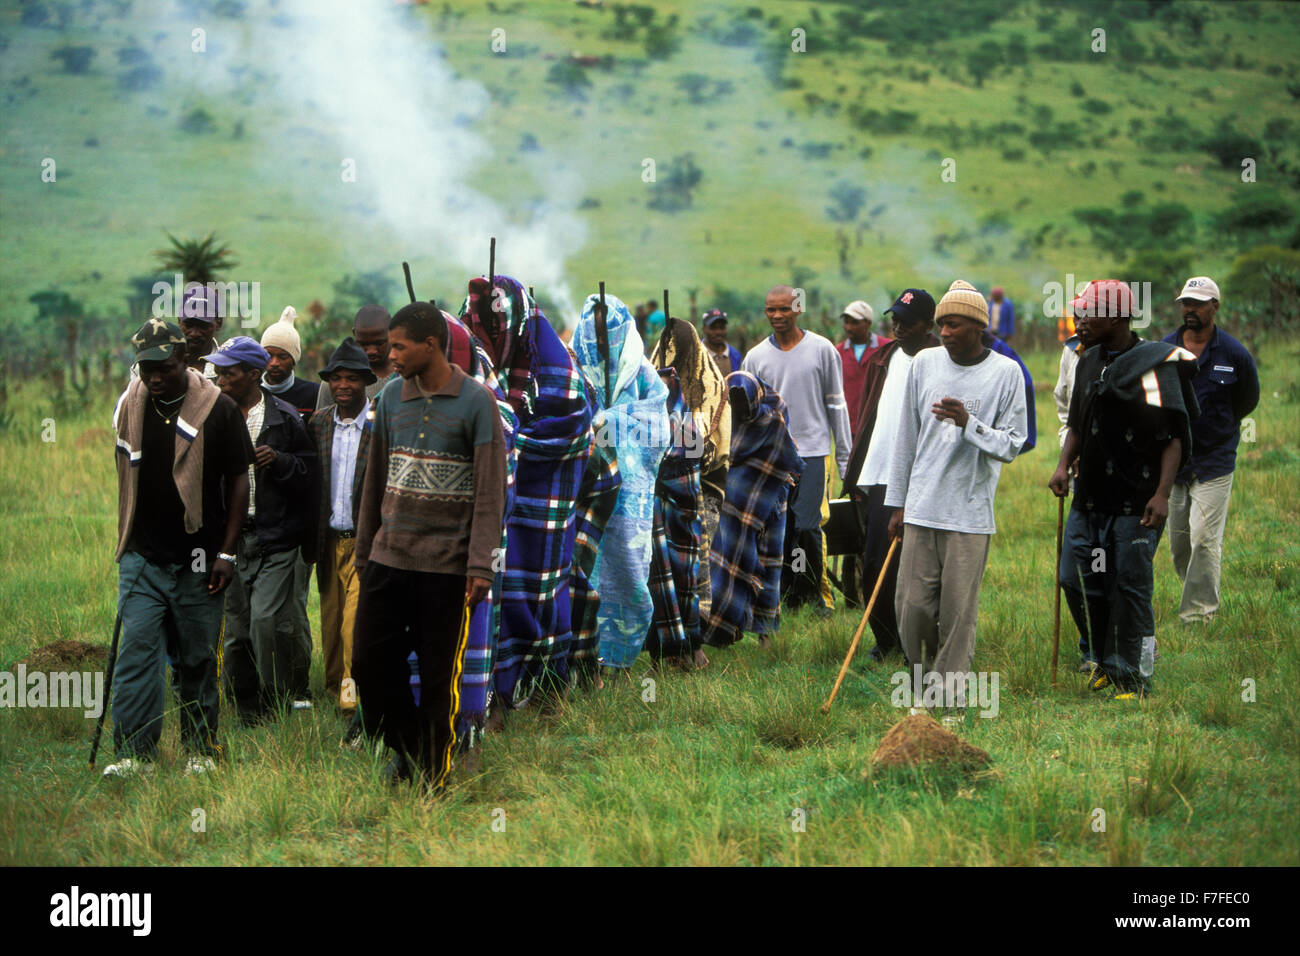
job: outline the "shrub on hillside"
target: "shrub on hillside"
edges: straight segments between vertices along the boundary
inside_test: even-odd
[[[143,63],[130,69],[119,75],[118,82],[120,88],[127,91],[141,91],[150,89],[155,87],[161,82],[163,75],[162,69],[151,63]]]
[[[1263,148],[1259,142],[1249,135],[1228,129],[1217,132],[1204,142],[1203,148],[1217,159],[1224,169],[1240,169],[1242,159],[1249,157],[1258,159],[1264,155]]]
[[[187,133],[198,135],[214,132],[216,128],[212,115],[200,106],[188,111],[181,120],[179,125],[181,130]]]
[[[1293,323],[1295,302],[1300,298],[1300,251],[1272,246],[1261,246],[1252,249],[1237,258],[1223,287],[1225,296],[1230,294],[1233,312],[1255,320],[1266,328],[1276,329],[1289,328]]]
[[[85,74],[98,52],[92,47],[67,45],[54,50],[51,54],[51,59],[61,62],[65,73],[77,75]]]

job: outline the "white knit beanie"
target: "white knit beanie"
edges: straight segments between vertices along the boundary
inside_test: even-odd
[[[278,321],[270,326],[264,333],[261,339],[261,344],[264,348],[271,347],[279,348],[290,354],[296,364],[301,359],[301,342],[299,334],[294,325],[297,315],[296,310],[291,306],[287,306],[283,311]]]
[[[958,315],[970,318],[978,323],[983,327],[987,327],[989,323],[988,305],[983,295],[970,283],[959,279],[954,281],[935,307],[935,319],[948,315]]]

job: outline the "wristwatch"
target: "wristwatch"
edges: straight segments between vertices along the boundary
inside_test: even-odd
[[[216,556],[218,560],[226,560],[233,566],[237,566],[237,558],[235,554],[230,554],[222,552],[218,552]]]

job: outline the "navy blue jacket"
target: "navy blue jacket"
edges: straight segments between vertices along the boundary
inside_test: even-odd
[[[1192,457],[1175,479],[1182,484],[1193,480],[1206,481],[1229,474],[1234,470],[1236,453],[1240,437],[1240,421],[1258,405],[1260,389],[1256,367],[1251,355],[1241,343],[1216,325],[1212,338],[1198,359],[1198,370],[1192,382],[1200,408],[1200,415],[1192,421]],[[1165,342],[1183,346],[1184,327],[1164,338]]]

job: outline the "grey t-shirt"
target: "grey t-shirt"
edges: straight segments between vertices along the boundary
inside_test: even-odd
[[[886,507],[904,507],[904,523],[944,530],[981,534],[995,534],[994,497],[1002,463],[1014,460],[1027,436],[1027,423],[1024,379],[1017,363],[992,351],[973,366],[958,365],[943,347],[919,351],[909,371],[885,500]],[[937,419],[930,408],[946,396],[962,400],[970,416],[965,429],[958,429],[951,421]]]
[[[847,467],[852,444],[842,382],[842,360],[834,345],[823,336],[804,329],[804,336],[794,348],[784,351],[775,345],[770,336],[751,349],[743,359],[741,368],[758,376],[774,388],[786,403],[789,414],[789,431],[802,458],[821,457],[830,454],[833,437],[839,474],[842,478]]]

